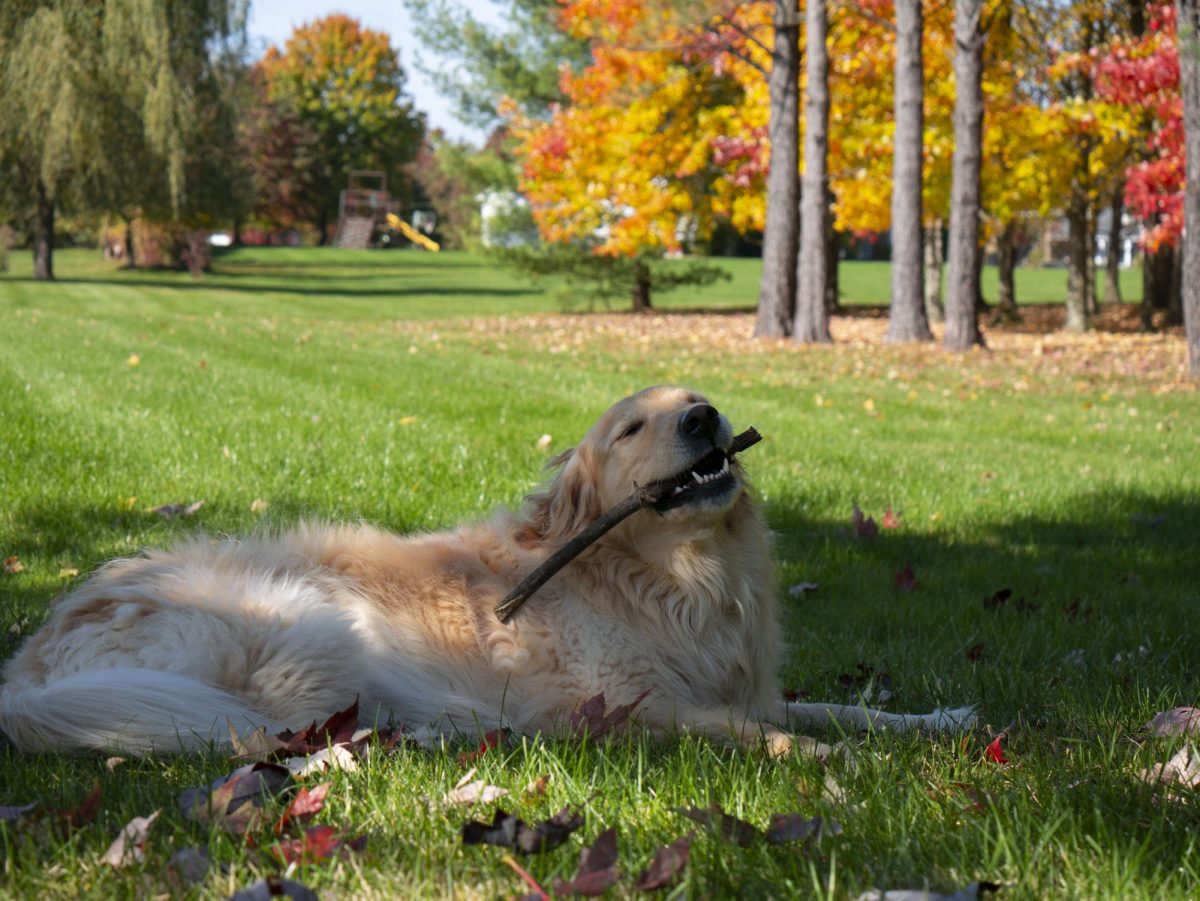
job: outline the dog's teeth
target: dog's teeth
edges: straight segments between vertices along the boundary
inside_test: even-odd
[[[692,470],[691,474],[695,481],[700,484],[703,484],[704,480],[699,474]]]
[[[673,494],[677,495],[678,494],[683,492],[683,490],[684,490],[682,486],[677,486],[674,490]]]
[[[728,458],[724,458],[721,472],[723,473],[728,472],[729,468],[729,462]]]

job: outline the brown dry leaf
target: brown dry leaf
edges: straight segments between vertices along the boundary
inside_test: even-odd
[[[1156,764],[1140,773],[1140,779],[1155,785],[1180,786],[1191,789],[1200,788],[1200,754],[1193,745],[1189,744],[1183,747],[1165,763]]]
[[[118,767],[127,762],[125,758],[116,756],[106,759],[105,764],[106,769],[110,772],[115,771]]]
[[[202,848],[185,848],[174,852],[168,862],[168,868],[184,885],[189,887],[202,881],[206,876],[211,863],[208,853]]]
[[[135,817],[126,825],[101,858],[101,863],[117,868],[121,868],[131,863],[142,863],[145,858],[145,850],[150,828],[159,815],[160,811],[156,811],[148,817]]]
[[[489,785],[482,779],[471,781],[476,772],[476,768],[471,768],[443,798],[443,803],[452,804],[460,804],[489,803],[508,794],[508,790],[497,786]]]
[[[572,732],[581,735],[586,735],[594,739],[618,728],[629,724],[632,712],[648,695],[652,689],[646,689],[630,703],[614,707],[611,711],[607,711],[604,691],[583,702],[569,717],[569,724]]]
[[[206,502],[204,499],[189,504],[171,503],[152,508],[150,511],[164,518],[189,517],[195,514]]]
[[[3,565],[5,574],[14,575],[23,572],[25,568],[17,555],[10,555],[4,559]]]
[[[639,874],[635,887],[638,891],[649,892],[672,885],[686,866],[689,860],[692,834],[690,833],[670,844],[658,848],[650,864]]]
[[[1168,736],[1200,734],[1200,708],[1192,707],[1177,707],[1157,714],[1142,728],[1157,736]]]
[[[266,512],[270,506],[269,501],[261,498],[257,498],[251,503],[250,508],[251,512],[257,514],[261,514]]]
[[[766,836],[769,842],[779,844],[810,839],[818,840],[825,834],[838,835],[842,833],[842,826],[834,820],[826,821],[819,815],[808,819],[797,813],[785,814],[772,814]]]
[[[230,737],[231,748],[234,752],[231,757],[252,761],[256,761],[268,759],[278,751],[285,747],[283,743],[274,737],[267,734],[265,726],[260,727],[244,735],[240,735],[232,721],[227,718],[227,726]]]
[[[68,827],[75,828],[90,823],[96,818],[102,797],[100,782],[96,781],[85,799],[78,807],[52,810],[48,812]]]
[[[755,840],[764,836],[758,828],[747,822],[725,812],[720,805],[713,803],[707,809],[689,808],[676,808],[676,812],[681,814],[698,823],[711,827],[723,838],[744,847],[749,845]]]
[[[524,798],[536,798],[544,796],[546,792],[551,778],[549,774],[543,774],[538,777],[527,784],[523,791]]]
[[[602,894],[619,879],[620,873],[617,867],[618,854],[617,849],[617,833],[615,828],[610,828],[599,834],[591,846],[583,848],[580,852],[579,866],[575,876],[571,881],[555,880],[554,890],[556,895],[572,895],[595,896]]]
[[[852,506],[851,528],[853,537],[860,540],[873,540],[878,534],[879,530],[874,518],[866,516],[855,502]]]
[[[353,752],[345,745],[332,745],[304,757],[295,757],[286,759],[283,765],[294,779],[302,779],[315,774],[319,775],[334,770],[340,770],[348,773],[357,771],[358,765]]]
[[[288,769],[275,764],[260,762],[246,765],[215,781],[211,785],[186,789],[180,796],[179,802],[184,818],[215,823],[230,833],[240,834],[257,827],[262,821],[263,797],[278,793],[290,780]]]
[[[280,877],[271,876],[259,881],[248,888],[239,891],[229,897],[228,901],[270,901],[274,898],[287,897],[297,901],[318,901],[319,897],[316,892],[297,881]]]

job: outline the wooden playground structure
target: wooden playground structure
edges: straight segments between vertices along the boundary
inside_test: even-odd
[[[387,177],[383,171],[353,170],[349,174],[348,187],[340,192],[338,224],[335,242],[336,246],[348,248],[365,248],[378,245],[379,235],[389,228],[397,232],[414,245],[430,252],[440,251],[440,245],[429,236],[437,222],[431,211],[417,211],[425,214],[411,224],[403,219],[399,202],[391,198],[387,190]]]

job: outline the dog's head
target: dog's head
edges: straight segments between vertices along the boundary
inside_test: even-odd
[[[734,433],[727,418],[698,393],[679,387],[655,386],[619,401],[589,430],[577,447],[560,455],[549,464],[561,468],[548,490],[529,497],[530,539],[551,544],[567,540],[593,520],[641,487],[665,480],[674,480],[670,492],[657,507],[660,526],[690,524],[713,519],[733,507],[744,492],[745,480],[739,464],[725,454],[711,452],[729,449]]]

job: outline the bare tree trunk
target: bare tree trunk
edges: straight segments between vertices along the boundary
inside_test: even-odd
[[[34,277],[38,280],[54,280],[53,261],[55,214],[54,200],[49,196],[45,185],[39,177],[36,184],[37,203],[33,229],[34,235]]]
[[[796,312],[793,328],[793,339],[805,343],[831,341],[826,303],[828,275],[825,242],[825,226],[828,213],[828,131],[830,100],[829,96],[827,39],[828,27],[826,0],[806,0],[806,83],[804,169],[801,196],[800,251],[798,265]]]
[[[634,263],[634,279],[632,291],[632,312],[637,313],[649,312],[652,308],[651,299],[651,274],[648,266],[644,261],[639,259]]]
[[[893,156],[891,301],[886,341],[932,341],[925,307],[922,228],[923,120],[924,86],[922,52],[923,14],[920,0],[896,0],[896,41]]]
[[[983,110],[982,81],[982,62],[984,39],[982,28],[983,0],[955,0],[955,73],[956,95],[953,115],[955,148],[953,153],[946,307],[946,327],[943,344],[947,350],[963,351],[984,343],[978,324],[979,264],[981,249],[979,245],[981,155]]]
[[[943,242],[942,221],[938,220],[923,230],[924,260],[924,302],[928,322],[943,322],[945,316],[942,298]]]
[[[834,200],[833,193],[829,192],[826,205],[826,217],[825,242],[827,265],[826,312],[830,316],[841,313],[840,294],[840,257],[838,236],[834,226],[833,204]]]
[[[1106,260],[1106,281],[1104,295],[1105,303],[1123,303],[1120,284],[1120,265],[1122,253],[1122,231],[1121,222],[1123,214],[1123,188],[1119,185],[1114,191],[1109,208],[1111,219],[1108,235],[1108,252]]]
[[[1085,332],[1091,327],[1087,299],[1087,277],[1091,262],[1088,247],[1087,202],[1079,197],[1074,197],[1067,211],[1068,231],[1068,272],[1065,328],[1070,331]]]
[[[1089,203],[1088,207],[1086,240],[1087,244],[1087,264],[1085,270],[1086,301],[1089,315],[1098,314],[1097,279],[1095,260],[1097,229],[1097,212]]]
[[[125,262],[122,268],[131,269],[137,268],[136,265],[133,226],[134,219],[131,215],[130,217],[123,217],[125,222],[124,235],[124,250]]]
[[[1183,246],[1172,247],[1170,276],[1167,311],[1168,310],[1167,322],[1171,325],[1184,325],[1183,298]]]
[[[785,337],[791,332],[796,291],[796,266],[799,235],[799,115],[798,106],[799,50],[798,46],[799,28],[795,0],[775,0],[774,44],[769,82],[769,126],[770,154],[767,181],[767,205],[763,239],[763,263],[755,329],[755,337]]]
[[[991,322],[996,325],[1003,321],[1015,322],[1020,320],[1015,288],[1016,239],[1018,230],[1016,220],[1007,221],[997,236],[997,244],[999,276],[998,299]]]

